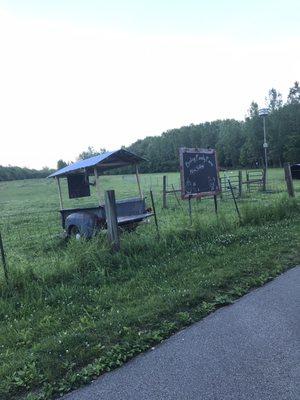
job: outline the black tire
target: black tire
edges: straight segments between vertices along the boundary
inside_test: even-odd
[[[75,239],[80,240],[82,236],[79,229],[76,225],[72,225],[71,227],[70,225],[69,232],[69,237],[72,238],[77,238]]]
[[[134,232],[137,228],[139,224],[137,223],[131,223],[133,224],[125,225],[120,226],[120,230],[124,232]]]

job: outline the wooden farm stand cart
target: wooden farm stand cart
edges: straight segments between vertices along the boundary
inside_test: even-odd
[[[137,164],[146,160],[124,149],[121,149],[116,151],[108,152],[83,160],[78,161],[59,170],[49,176],[57,181],[59,197],[62,226],[67,236],[72,236],[89,238],[102,229],[106,229],[107,227],[105,204],[102,204],[100,196],[101,192],[100,177],[103,172],[115,168],[119,168],[131,165],[135,167],[137,185],[139,193],[139,197],[116,201],[117,224],[127,229],[134,229],[141,222],[153,215],[152,210],[146,207],[146,203],[142,191],[139,176]],[[99,203],[97,206],[90,207],[70,208],[64,208],[61,187],[61,178],[67,178],[68,184],[69,198],[76,198],[90,196],[90,185],[96,186]],[[89,182],[89,176],[94,176],[94,183]]]

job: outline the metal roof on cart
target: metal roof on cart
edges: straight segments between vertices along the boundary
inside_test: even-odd
[[[147,160],[129,151],[124,149],[120,149],[115,151],[107,152],[92,157],[84,160],[80,160],[61,169],[55,172],[48,176],[48,178],[65,177],[72,174],[79,173],[86,173],[90,175],[95,173],[94,172],[95,167],[99,171],[103,171],[108,170],[114,168],[118,168],[131,165],[133,165]]]

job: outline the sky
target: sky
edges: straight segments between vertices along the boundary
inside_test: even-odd
[[[293,82],[300,79],[300,0],[254,0],[250,1],[224,0],[104,0],[0,0],[0,165],[15,165],[33,168],[56,167],[57,160],[75,161],[77,156],[89,146],[114,150],[150,135],[158,135],[167,130],[185,125],[226,118],[243,119],[253,99],[263,108],[268,90],[274,87],[286,97]]]

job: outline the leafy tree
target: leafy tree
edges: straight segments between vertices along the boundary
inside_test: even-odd
[[[289,90],[288,101],[289,104],[299,104],[300,102],[300,90],[299,83],[297,80],[294,84],[294,86]]]
[[[179,147],[216,148],[220,165],[230,168],[236,168],[240,166],[255,167],[263,165],[263,125],[262,120],[258,113],[258,104],[253,100],[244,121],[237,121],[232,119],[207,122],[196,125],[193,124],[164,132],[159,136],[147,137],[132,144],[128,149],[148,160],[148,162],[142,163],[139,168],[141,172],[163,172],[179,170]],[[281,94],[274,88],[270,89],[266,99],[270,113],[266,120],[267,126],[268,155],[270,165],[280,166],[285,162],[300,162],[300,88],[299,83],[295,82],[288,95],[287,101],[284,105]],[[40,171],[10,166],[5,168],[0,166],[0,180],[39,178],[47,176],[52,172],[46,168]],[[95,150],[92,146],[80,154],[78,159],[85,159],[103,153],[106,149]],[[133,169],[129,167],[124,169],[108,171],[107,173],[132,173]],[[58,160],[58,168],[67,164],[62,160]]]
[[[277,92],[277,90],[273,88],[269,90],[268,96],[266,99],[266,100],[268,104],[269,111],[272,112],[282,107],[283,102],[281,93]]]
[[[45,178],[55,171],[48,168],[49,167],[45,167],[41,170],[30,169],[26,168],[22,168],[14,166],[0,166],[0,181],[4,181],[17,180],[26,179]]]
[[[61,169],[67,166],[69,164],[65,162],[65,161],[61,159],[57,161],[57,169]]]
[[[99,151],[95,150],[92,146],[89,146],[87,150],[80,153],[77,159],[80,160],[86,159],[97,155],[105,153],[107,151],[103,148],[100,148]]]
[[[233,120],[226,120],[221,122],[219,129],[219,137],[216,146],[218,153],[218,160],[220,164],[226,167],[237,167],[240,163],[240,155],[241,149],[244,143],[243,129],[243,125],[239,121]]]
[[[244,145],[241,148],[240,163],[245,166],[255,167],[262,164],[263,154],[263,127],[261,119],[258,115],[258,108],[256,103],[252,103],[249,113],[251,117],[247,117],[243,126]]]
[[[263,125],[262,120],[258,113],[259,108],[257,103],[253,101],[250,105],[245,121],[227,120],[208,122],[197,125],[192,125],[164,132],[161,136],[148,137],[132,144],[128,149],[149,160],[149,162],[142,164],[140,168],[141,172],[179,171],[179,147],[207,147],[216,148],[220,165],[230,168],[236,168],[240,166],[253,167],[263,167]],[[295,100],[289,100],[284,105],[281,94],[273,87],[268,93],[267,101],[270,113],[266,121],[267,127],[268,155],[270,165],[280,166],[286,161],[299,161],[300,155],[299,141],[300,131],[300,105]],[[297,92],[297,87],[292,90],[292,94],[296,99]]]

